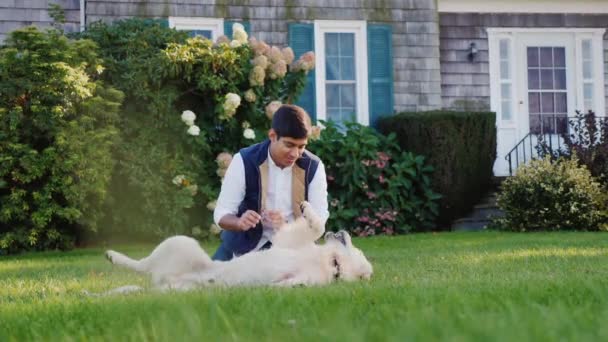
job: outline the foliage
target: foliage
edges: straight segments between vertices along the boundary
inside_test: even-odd
[[[116,137],[117,112],[123,97],[122,92],[106,87],[97,79],[101,70],[95,44],[89,40],[68,40],[57,31],[40,32],[36,28],[30,27],[11,33],[0,51],[0,254],[32,249],[69,248],[84,232],[97,230],[102,213],[101,206],[107,194],[106,190],[113,164],[110,152]]]
[[[432,168],[425,164],[424,158],[409,152],[403,152],[395,142],[394,134],[386,137],[368,127],[353,123],[345,123],[345,131],[333,122],[324,122],[325,127],[321,132],[320,138],[311,142],[309,148],[322,159],[326,168],[331,216],[328,223],[330,229],[347,229],[360,236],[379,234],[390,235],[428,228],[432,223],[437,212],[436,198],[440,197],[431,190],[430,175]]]
[[[493,166],[496,156],[496,139],[495,114],[486,112],[467,112],[434,111],[428,112],[401,113],[391,117],[382,118],[379,123],[379,130],[384,134],[395,133],[397,142],[402,149],[425,156],[427,163],[433,166],[435,172],[431,175],[433,190],[442,195],[437,223],[442,227],[449,227],[449,223],[455,218],[468,212],[492,186]]]
[[[113,231],[154,234],[161,237],[181,232],[203,238],[211,221],[211,213],[224,171],[214,160],[222,152],[236,153],[240,148],[263,139],[270,124],[272,101],[290,102],[303,89],[308,66],[299,61],[293,63],[293,52],[288,48],[280,49],[247,37],[242,28],[236,27],[233,41],[223,36],[215,43],[200,37],[189,38],[187,33],[165,27],[161,21],[138,19],[128,19],[111,24],[95,23],[83,35],[99,43],[106,68],[105,80],[127,93],[121,117],[121,142],[116,151],[117,164],[113,175],[110,200],[106,210],[113,213],[105,225]]]
[[[505,213],[505,217],[497,220],[498,229],[520,231],[559,230],[608,230],[608,195],[602,191],[600,184],[593,179],[589,171],[583,166],[578,166],[578,161],[575,157],[569,160],[563,159],[553,162],[547,157],[541,160],[534,160],[527,164],[519,167],[515,176],[509,178],[503,182],[498,198],[498,205]]]
[[[580,164],[586,166],[593,176],[600,180],[604,186],[608,186],[608,120],[602,117],[597,117],[592,110],[585,114],[576,110],[576,116],[569,120],[570,133],[562,136],[564,140],[564,147],[554,150],[551,147],[543,136],[539,136],[539,145],[536,147],[540,155],[549,155],[553,158],[565,157],[569,158],[576,156]]]

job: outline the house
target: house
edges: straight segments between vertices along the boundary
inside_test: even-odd
[[[330,0],[59,0],[54,2],[66,9],[66,27],[70,30],[80,29],[97,20],[109,21],[134,16],[165,18],[170,26],[212,38],[231,33],[232,22],[241,22],[252,35],[273,45],[291,45],[297,55],[313,49],[316,55],[316,71],[309,74],[309,84],[298,102],[318,119],[355,120],[364,124],[374,124],[379,117],[401,111],[422,111],[442,108],[460,110],[491,110],[497,113],[497,158],[494,169],[495,175],[508,175],[510,166],[505,157],[509,155],[514,163],[524,157],[538,133],[549,134],[551,140],[568,127],[567,118],[577,110],[593,110],[602,117],[606,111],[605,54],[604,37],[608,23],[608,1],[591,0]],[[50,0],[0,0],[0,39],[11,29],[30,24],[48,25],[50,18],[45,10]]]

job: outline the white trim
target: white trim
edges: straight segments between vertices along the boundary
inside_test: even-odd
[[[325,56],[324,45],[325,47],[324,33],[330,32],[349,33],[355,33],[355,55],[356,70],[357,120],[360,124],[369,125],[368,73],[367,38],[367,21],[343,20],[336,21],[332,20],[314,20],[315,58],[316,66],[315,81],[316,85],[317,119],[326,120],[327,116],[326,109],[325,78]]]
[[[80,0],[80,32],[86,31],[85,30],[86,26],[86,19],[85,15],[86,5],[86,0]]]
[[[208,30],[212,32],[212,40],[216,40],[220,36],[224,35],[224,19],[220,18],[194,17],[168,17],[169,28],[174,28],[178,30]]]
[[[490,27],[486,28],[487,34],[494,33],[496,34],[501,33],[509,34],[518,33],[577,33],[598,34],[603,35],[607,28],[567,28],[563,27],[557,28],[527,28],[515,27],[511,28],[505,27]]]
[[[608,13],[608,2],[601,0],[536,0],[532,1],[528,0],[438,0],[438,12],[464,13],[468,12],[479,13],[588,13],[595,14]]]

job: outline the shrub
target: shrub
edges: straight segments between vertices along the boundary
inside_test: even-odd
[[[519,231],[557,230],[606,230],[608,226],[607,197],[602,191],[599,183],[594,181],[589,171],[584,166],[579,166],[576,157],[570,160],[562,159],[554,162],[548,157],[541,160],[534,160],[527,164],[519,167],[515,176],[509,178],[503,182],[498,198],[498,205],[505,213],[505,217],[496,221],[499,229]]]
[[[397,142],[402,149],[425,156],[427,163],[433,166],[434,170],[431,183],[434,191],[442,195],[440,202],[439,216],[437,221],[440,226],[447,227],[452,220],[467,212],[479,201],[480,197],[492,187],[493,166],[496,156],[496,141],[495,114],[486,112],[464,112],[435,111],[429,112],[401,113],[397,115],[381,119],[379,123],[379,130],[385,134],[396,133]]]
[[[576,116],[569,120],[570,133],[562,136],[564,140],[564,146],[559,149],[552,150],[550,145],[543,136],[539,136],[539,144],[537,148],[540,155],[550,155],[554,158],[564,157],[569,158],[575,155],[581,165],[584,165],[604,186],[608,186],[608,119],[601,117],[597,117],[593,111],[590,111],[585,114],[576,110]]]
[[[146,233],[162,236],[178,233],[186,233],[200,237],[204,236],[211,221],[211,209],[220,187],[223,169],[214,161],[221,152],[236,153],[239,148],[263,140],[268,129],[274,101],[289,102],[303,89],[307,70],[312,66],[301,61],[292,62],[293,54],[290,49],[273,47],[242,34],[232,42],[223,36],[215,43],[200,37],[188,38],[187,33],[165,27],[162,22],[153,20],[129,19],[110,24],[96,23],[83,34],[99,43],[106,68],[105,79],[127,94],[121,117],[121,143],[116,150],[117,164],[112,178],[111,199],[107,204],[106,210],[113,213],[106,223],[110,231]]]
[[[57,31],[42,32],[33,27],[11,32],[0,52],[0,254],[35,249],[68,248],[86,232],[97,230],[113,164],[110,151],[115,143],[117,114],[123,95],[117,90],[105,87],[97,78],[102,69],[96,54],[97,46],[90,40],[68,40]]]
[[[423,230],[430,227],[437,213],[436,194],[431,190],[430,175],[432,168],[425,163],[423,157],[401,151],[393,135],[386,137],[368,127],[353,123],[347,123],[344,130],[332,122],[324,122],[325,128],[321,132],[320,139],[311,141],[309,149],[317,154],[323,161],[326,168],[330,208],[329,229],[346,229],[360,236],[379,234],[389,235],[408,232],[412,230]]]

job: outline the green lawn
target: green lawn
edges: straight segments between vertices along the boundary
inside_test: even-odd
[[[470,233],[416,234],[393,238],[382,237],[354,240],[369,257],[376,270],[370,282],[347,284],[341,283],[322,288],[277,289],[273,288],[205,289],[188,293],[147,293],[108,297],[90,297],[82,294],[83,289],[99,292],[127,284],[149,285],[147,278],[114,268],[103,258],[102,249],[77,250],[67,253],[42,253],[0,258],[0,341],[54,340],[141,340],[246,341],[252,340],[293,341],[327,340],[332,341],[476,340],[483,341],[608,340],[608,233],[534,233],[524,234],[485,232]],[[150,252],[152,245],[121,248],[133,255],[143,255]],[[204,245],[208,251],[216,246]]]

